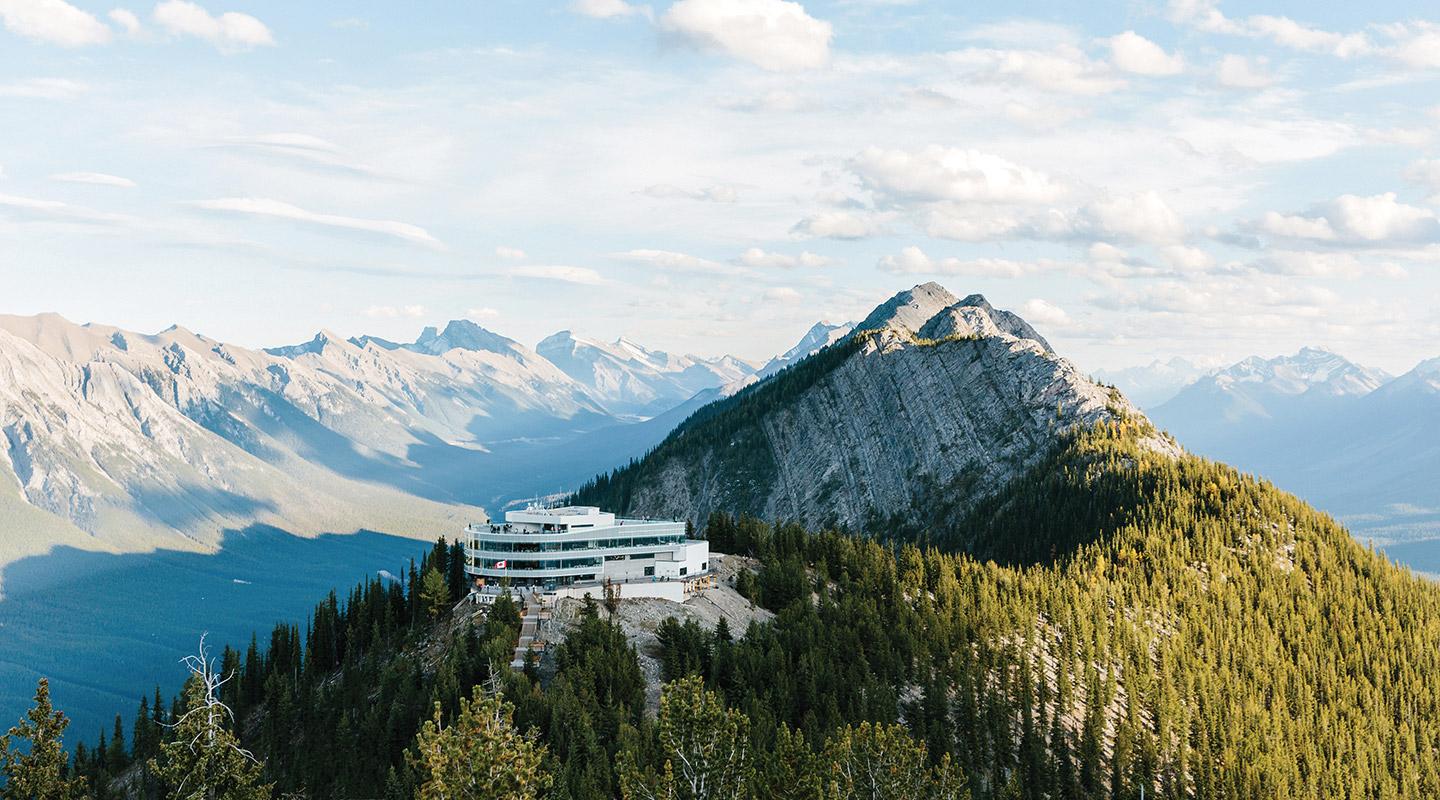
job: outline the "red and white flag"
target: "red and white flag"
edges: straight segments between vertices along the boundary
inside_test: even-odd
[[[507,560],[501,560],[496,562],[494,568],[499,569],[503,569],[507,568],[508,562]]]

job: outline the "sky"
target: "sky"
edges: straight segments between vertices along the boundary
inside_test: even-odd
[[[1440,12],[1429,3],[1045,2],[990,4],[893,0],[662,0],[349,2],[0,0],[0,314],[49,312],[151,333],[175,323],[242,346],[268,346],[308,340],[318,329],[412,341],[422,327],[464,317],[530,345],[561,328],[596,339],[624,336],[662,350],[763,359],[792,345],[815,320],[853,321],[894,292],[930,280],[1019,312],[1084,369],[1114,368],[1176,355],[1226,361],[1319,345],[1396,373],[1440,354]]]

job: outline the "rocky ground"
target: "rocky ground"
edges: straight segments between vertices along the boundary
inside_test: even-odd
[[[682,622],[693,619],[706,628],[713,629],[723,617],[736,637],[741,636],[751,623],[769,621],[775,614],[753,604],[734,589],[735,576],[742,570],[758,571],[759,565],[756,559],[713,553],[710,560],[717,577],[716,587],[701,592],[682,603],[656,599],[640,599],[622,600],[616,612],[618,624],[637,649],[640,666],[647,679],[646,705],[651,714],[658,710],[661,676],[656,631],[665,618],[673,617]],[[577,622],[584,604],[581,600],[561,599],[555,607],[553,620],[547,639],[557,644]],[[553,656],[548,653],[541,669],[542,676],[554,670]],[[597,595],[596,599],[604,615],[603,598]]]

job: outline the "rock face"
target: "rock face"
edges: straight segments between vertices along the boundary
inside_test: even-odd
[[[858,333],[785,372],[697,413],[647,458],[582,492],[580,498],[617,504],[630,513],[687,518],[699,524],[714,510],[795,520],[812,527],[833,524],[859,528],[877,517],[906,514],[938,489],[952,498],[979,497],[997,489],[1048,453],[1058,434],[1073,427],[1140,413],[1119,395],[1089,380],[1069,362],[1055,355],[1022,319],[994,309],[979,295],[959,300],[935,283],[897,294],[857,326]],[[1176,452],[1172,443],[1156,438],[1153,447]]]

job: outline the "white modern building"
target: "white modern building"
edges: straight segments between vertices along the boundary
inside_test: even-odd
[[[592,506],[568,506],[555,508],[534,507],[506,513],[504,523],[471,524],[466,529],[467,569],[480,592],[494,592],[501,584],[517,589],[575,594],[608,583],[620,587],[621,596],[654,596],[683,595],[683,589],[710,575],[708,541],[687,539],[684,522],[623,519]],[[644,587],[670,583],[666,589]]]

